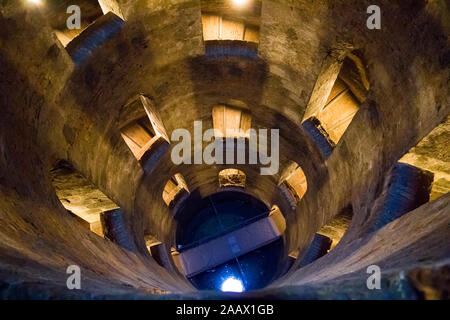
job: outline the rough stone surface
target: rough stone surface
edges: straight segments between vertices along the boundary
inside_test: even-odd
[[[448,280],[449,206],[448,193],[370,234],[365,233],[377,212],[376,203],[382,201],[390,171],[398,160],[447,118],[450,112],[449,93],[449,9],[445,1],[377,1],[383,9],[382,30],[366,29],[366,9],[373,1],[261,1],[259,47],[228,43],[222,45],[250,56],[228,54],[206,55],[201,23],[202,1],[101,0],[117,15],[125,19],[124,27],[91,53],[82,64],[76,66],[68,53],[54,35],[49,16],[22,1],[1,1],[0,9],[0,182],[0,297],[5,298],[182,298],[237,297],[215,293],[199,293],[177,272],[162,268],[148,253],[143,236],[150,235],[170,246],[174,244],[176,222],[161,196],[167,180],[176,173],[182,174],[189,188],[204,196],[217,192],[219,172],[227,165],[172,165],[169,148],[150,169],[137,161],[121,137],[119,129],[122,109],[140,93],[152,98],[169,137],[175,128],[185,128],[193,133],[193,120],[202,120],[205,128],[212,128],[211,107],[234,99],[245,103],[250,108],[253,128],[280,128],[280,171],[276,176],[260,176],[259,166],[241,165],[232,167],[246,173],[246,191],[270,206],[278,204],[287,221],[285,240],[287,251],[299,250],[299,261],[318,230],[351,204],[353,208],[353,218],[342,240],[330,253],[304,268],[296,270],[297,265],[284,277],[265,290],[245,295],[284,298],[397,298],[446,297]],[[324,160],[317,147],[300,126],[327,58],[345,54],[356,48],[364,57],[370,89],[367,98],[328,158]],[[50,171],[54,163],[61,159],[69,162],[123,211],[125,224],[131,229],[137,249],[134,254],[82,227],[62,206],[51,183]],[[308,179],[308,190],[294,211],[278,189],[279,176],[292,161],[299,164]],[[379,293],[367,292],[365,267],[372,263],[379,264],[391,285]],[[83,292],[69,292],[65,286],[67,265],[80,265],[86,280]],[[448,151],[444,133],[431,149]],[[421,155],[429,148],[418,145],[416,154]],[[433,159],[445,161],[433,154]]]

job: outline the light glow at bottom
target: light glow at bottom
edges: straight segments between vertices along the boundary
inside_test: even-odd
[[[243,292],[244,290],[244,288],[242,282],[236,278],[230,277],[231,278],[227,278],[222,284],[221,287],[221,291],[224,292]]]
[[[234,5],[239,6],[243,6],[247,4],[248,0],[234,0],[232,1]]]

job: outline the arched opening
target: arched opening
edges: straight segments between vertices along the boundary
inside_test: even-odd
[[[159,117],[151,100],[147,97],[140,95],[139,97],[126,106],[122,111],[123,116],[121,116],[121,136],[135,157],[139,161],[147,161],[154,154],[158,154],[157,150],[167,146],[169,142],[169,139],[167,135],[162,121]]]
[[[430,192],[429,199],[434,200],[450,192],[450,154],[448,144],[450,140],[450,116],[445,121],[434,129],[426,136],[414,147],[409,150],[398,162],[408,164],[429,172],[433,173],[433,179]]]
[[[224,283],[230,279],[240,280],[244,291],[261,288],[272,282],[279,274],[279,266],[285,263],[284,242],[282,237],[286,228],[286,223],[282,213],[276,205],[270,209],[259,200],[245,193],[236,191],[223,191],[204,198],[194,197],[185,201],[183,207],[181,217],[178,221],[176,242],[178,250],[173,253],[174,262],[180,272],[186,276],[194,286],[201,290],[221,290]]]
[[[298,203],[303,197],[307,190],[307,180],[305,175],[303,171],[299,165],[295,162],[291,162],[282,173],[279,184],[279,188],[281,192],[285,197],[293,210]]]
[[[165,203],[168,207],[173,208],[176,204],[178,202],[189,194],[189,190],[185,181],[181,174],[177,173],[168,180],[165,186],[162,194],[162,198]]]
[[[138,161],[140,160],[144,154],[151,146],[155,142],[157,138],[148,118],[144,117],[139,119],[132,122],[126,126],[122,128],[121,133],[124,140]]]
[[[176,249],[172,248],[170,254],[168,249],[166,245],[153,236],[147,234],[144,238],[146,245],[148,251],[154,260],[161,266],[169,270],[173,270],[173,264],[170,257]]]
[[[244,172],[237,169],[224,169],[219,172],[218,177],[219,181],[219,185],[221,188],[226,187],[238,187],[245,188],[246,182],[246,176]]]
[[[314,141],[318,144],[324,156],[328,157],[333,147],[337,144],[352,121],[360,106],[366,99],[370,86],[368,81],[362,56],[358,51],[353,51],[345,56],[343,60],[333,55],[327,58],[323,65],[321,73],[314,88],[311,98],[303,119],[303,127]]]
[[[215,137],[218,138],[224,137],[229,138],[238,138],[242,137],[249,138],[249,131],[248,131],[251,127],[251,116],[248,110],[246,109],[235,106],[223,105],[213,106],[212,114],[213,122],[213,127],[215,130]]]
[[[314,236],[311,243],[299,262],[296,268],[303,268],[316,260],[324,256],[336,247],[336,246],[341,240],[348,229],[353,217],[353,206],[350,204],[343,208],[335,217],[320,228]],[[299,251],[295,250],[288,253],[291,260],[289,265],[291,266],[297,258],[298,260]]]
[[[120,208],[93,184],[75,169],[72,165],[65,161],[58,161],[50,172],[51,181],[57,196],[68,212],[72,215],[84,226],[101,237],[105,237],[105,232],[101,217],[103,213]]]
[[[60,43],[64,46],[76,65],[81,64],[99,48],[110,39],[119,33],[124,26],[124,22],[117,10],[119,5],[113,0],[101,0],[97,1],[75,0],[46,0],[41,7],[47,18],[49,24]]]
[[[330,239],[330,246],[327,252],[333,250],[340,241],[346,232],[352,220],[353,216],[353,208],[351,204],[344,208],[330,221],[321,227],[317,233]]]
[[[49,22],[61,44],[65,47],[73,40],[77,37],[87,28],[92,24],[103,16],[103,11],[98,1],[69,0],[50,0],[44,2],[46,3],[42,7],[45,12]],[[74,5],[80,8],[79,16],[80,22],[79,28],[69,29],[67,23],[68,19],[71,24],[76,21],[70,17],[78,12],[74,10],[67,10]]]
[[[440,197],[446,194],[450,191],[450,155],[448,147],[450,122],[450,118],[448,116],[442,123],[437,126],[403,156],[391,169],[383,185],[383,191],[377,200],[374,210],[373,218],[367,232],[372,232],[381,228],[387,224],[420,207],[431,200],[435,200]]]

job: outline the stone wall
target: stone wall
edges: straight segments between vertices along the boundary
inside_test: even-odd
[[[175,223],[161,196],[166,181],[176,173],[182,174],[189,188],[205,195],[217,192],[218,173],[227,166],[187,165],[171,166],[170,149],[146,172],[130,151],[120,135],[119,126],[122,108],[139,93],[151,97],[170,137],[173,129],[184,128],[193,132],[193,120],[202,120],[205,128],[212,127],[212,107],[233,99],[243,101],[251,111],[253,128],[280,128],[280,172],[274,176],[260,176],[258,166],[240,165],[234,167],[246,173],[246,191],[269,205],[278,204],[287,220],[286,242],[288,251],[298,250],[300,259],[318,230],[351,203],[354,212],[353,219],[339,246],[315,263],[289,274],[264,295],[302,296],[303,289],[282,288],[286,285],[319,284],[314,290],[334,292],[325,282],[344,276],[341,270],[354,275],[371,262],[395,272],[412,268],[431,268],[439,263],[448,263],[448,251],[443,250],[442,243],[448,243],[448,196],[443,196],[369,235],[362,235],[375,211],[373,205],[382,195],[388,174],[397,161],[449,115],[449,15],[442,1],[378,1],[383,13],[382,30],[366,29],[366,10],[371,1],[262,1],[259,46],[246,49],[252,56],[226,54],[206,56],[202,34],[200,1],[109,1],[124,19],[124,27],[92,52],[77,66],[55,36],[47,18],[35,7],[30,7],[20,1],[4,1],[0,7],[0,105],[2,112],[0,119],[0,264],[2,295],[8,297],[26,296],[65,297],[76,295],[61,289],[65,282],[65,268],[71,264],[80,264],[87,278],[86,289],[78,297],[134,294],[138,297],[171,291],[187,297],[192,288],[181,275],[165,270],[154,261],[146,249],[144,235],[151,235],[170,246],[174,240]],[[370,90],[367,98],[329,157],[324,161],[317,147],[300,126],[320,73],[329,53],[336,49],[345,52],[358,48],[366,61]],[[67,214],[51,186],[50,169],[56,160],[69,161],[85,177],[123,210],[125,222],[133,234],[138,252],[132,253],[86,230]],[[277,187],[282,172],[293,160],[302,168],[308,181],[308,190],[294,211],[288,210]],[[434,278],[427,278],[424,285],[437,282]],[[240,53],[243,44],[235,44]]]

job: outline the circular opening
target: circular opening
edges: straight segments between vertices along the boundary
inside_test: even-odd
[[[224,191],[204,198],[192,196],[186,200],[185,204],[178,214],[177,239],[177,249],[182,255],[184,251],[197,250],[196,254],[199,259],[193,259],[192,264],[198,264],[206,261],[205,267],[200,272],[187,276],[193,285],[200,290],[215,290],[237,292],[253,290],[265,287],[275,280],[281,273],[282,266],[287,258],[284,251],[284,243],[282,237],[269,238],[266,242],[258,242],[258,238],[264,238],[259,233],[264,233],[264,228],[259,227],[268,216],[270,211],[268,207],[261,201],[245,193],[236,191]],[[214,263],[216,256],[227,257],[226,262]]]

